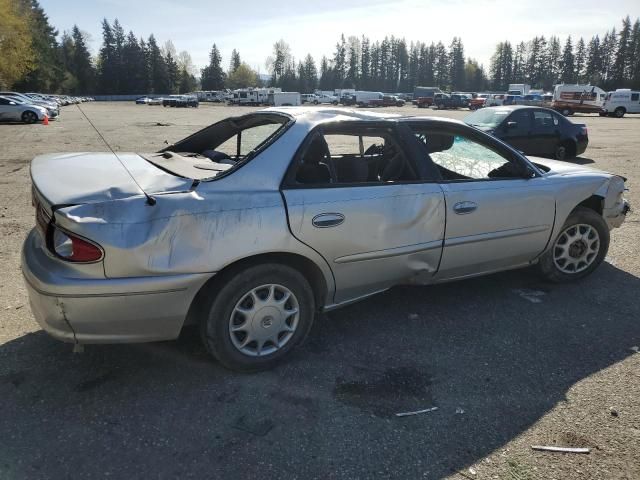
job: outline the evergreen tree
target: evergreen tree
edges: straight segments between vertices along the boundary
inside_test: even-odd
[[[315,62],[311,54],[307,54],[304,60],[303,65],[303,73],[305,78],[307,91],[312,93],[316,88],[318,84],[318,73]]]
[[[345,87],[350,88],[357,88],[359,85],[359,65],[360,61],[359,57],[360,53],[360,41],[355,37],[349,37],[348,46],[348,67],[344,84]]]
[[[166,53],[165,61],[167,68],[169,91],[172,93],[177,93],[179,89],[179,71],[177,63],[170,52]]]
[[[599,84],[601,77],[602,63],[600,43],[601,43],[598,34],[590,40],[587,50],[585,70],[585,80],[591,84]]]
[[[616,85],[624,86],[625,80],[630,77],[631,64],[631,60],[630,54],[632,49],[631,40],[631,21],[629,15],[622,21],[622,28],[618,36],[618,41],[612,68],[612,78]]]
[[[230,66],[229,71],[229,73],[232,73],[242,64],[239,52],[235,49],[233,49],[231,56]]]
[[[91,56],[82,33],[75,24],[72,30],[73,53],[72,62],[67,68],[73,75],[77,82],[75,90],[71,93],[82,94],[87,94],[95,91],[95,69],[91,60]]]
[[[117,76],[115,39],[112,28],[107,19],[105,17],[102,22],[103,38],[103,42],[99,53],[98,62],[98,93],[105,94],[116,94]]]
[[[150,87],[151,93],[158,94],[165,94],[170,93],[171,86],[169,80],[169,75],[167,65],[164,57],[157,43],[153,34],[151,34],[147,42],[147,54],[149,73]]]
[[[22,79],[35,68],[35,54],[30,27],[30,10],[25,5],[9,0],[0,0],[0,30],[2,37],[0,44],[0,88],[8,88]]]
[[[336,50],[334,56],[334,62],[333,66],[334,76],[334,81],[338,88],[342,88],[346,73],[346,43],[345,38],[343,33],[340,40],[336,45]]]
[[[562,56],[560,64],[560,78],[563,83],[577,83],[575,63],[575,59],[573,51],[573,46],[571,36],[568,36],[565,44],[563,49]]]
[[[433,64],[434,76],[435,84],[442,89],[449,89],[450,82],[449,73],[449,58],[445,46],[439,41],[435,46],[435,50],[434,52],[435,56]]]
[[[370,42],[368,38],[363,35],[361,42],[360,74],[360,88],[365,89],[370,88],[371,80],[371,59]]]
[[[454,37],[449,50],[450,72],[450,81],[452,90],[462,90],[465,86],[465,63],[464,50],[461,39]]]
[[[581,36],[577,43],[574,61],[575,73],[576,81],[583,84],[585,76],[585,69],[587,57],[586,56],[586,48],[584,40]]]
[[[225,76],[221,66],[222,59],[219,50],[214,42],[210,55],[210,63],[202,70],[201,85],[203,90],[220,90],[224,88]]]

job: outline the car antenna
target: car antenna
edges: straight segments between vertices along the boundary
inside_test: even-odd
[[[156,203],[156,199],[147,193],[136,180],[124,163],[120,158],[101,133],[93,123],[82,109],[78,103],[76,106],[88,122],[93,128],[107,147],[114,155],[118,160],[129,175],[133,181],[143,193],[145,196],[147,205],[154,206]]]

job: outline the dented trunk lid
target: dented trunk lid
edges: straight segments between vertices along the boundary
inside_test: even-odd
[[[171,174],[150,163],[136,153],[118,153],[117,157],[112,153],[83,152],[40,155],[31,162],[31,176],[35,192],[48,211],[55,205],[70,205],[110,201],[139,196],[150,195],[189,190],[193,184],[193,180]]]

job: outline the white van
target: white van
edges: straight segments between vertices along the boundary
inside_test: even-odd
[[[361,107],[370,106],[373,100],[382,100],[384,96],[382,92],[360,91],[355,91],[355,104]]]
[[[269,95],[269,99],[268,103],[273,106],[277,107],[282,106],[301,106],[301,94],[298,92],[275,92]]]
[[[597,113],[601,112],[606,95],[605,91],[597,86],[573,84],[560,84],[555,86],[551,107],[565,116],[569,116],[575,113]]]
[[[640,91],[633,91],[629,89],[617,89],[616,91],[608,93],[604,102],[601,115],[603,116],[607,115],[622,118],[627,113],[640,113]]]

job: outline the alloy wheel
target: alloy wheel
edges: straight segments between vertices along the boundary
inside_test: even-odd
[[[597,257],[600,247],[600,237],[597,230],[593,226],[586,224],[576,224],[565,229],[559,236],[554,245],[553,258],[556,267],[562,272],[566,274],[573,274],[581,272],[589,268]]]
[[[232,343],[241,353],[252,357],[269,355],[279,350],[290,341],[296,331],[299,321],[299,303],[292,291],[282,285],[274,284],[268,284],[254,288],[241,297],[233,309],[229,322],[229,332]]]

